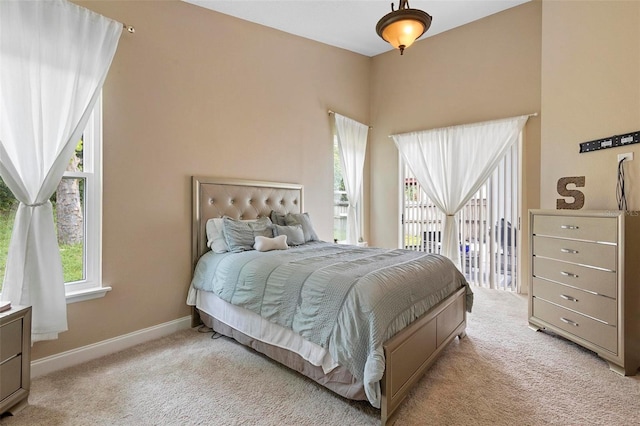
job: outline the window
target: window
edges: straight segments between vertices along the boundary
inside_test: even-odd
[[[67,301],[69,303],[103,296],[110,288],[101,286],[101,219],[102,187],[101,181],[102,103],[99,97],[92,114],[61,181],[56,191],[51,198],[54,209],[54,217],[62,261]],[[0,278],[4,277],[4,272],[13,223],[18,204],[13,195],[0,178]],[[2,283],[0,279],[0,292]]]
[[[71,254],[75,260],[75,265],[65,260],[67,248],[63,245],[60,233],[63,229],[60,223],[61,218],[68,219],[75,214],[75,209],[68,210],[64,216],[59,214],[63,207],[58,199],[56,211],[58,218],[57,228],[65,277],[67,299],[87,299],[87,294],[97,291],[100,297],[111,288],[102,288],[101,281],[101,244],[102,178],[102,100],[100,96],[95,106],[76,152],[76,157],[71,159],[70,166],[65,173],[62,181],[58,188],[57,194],[62,195],[65,187],[77,188],[82,221],[80,230],[82,234],[81,243],[71,247]],[[74,161],[79,161],[78,167],[73,167]]]
[[[2,290],[2,286],[4,277],[8,251],[14,219],[18,204],[17,201],[0,177],[0,293]]]
[[[334,241],[346,241],[347,223],[347,210],[349,205],[345,189],[344,181],[342,175],[342,170],[337,136],[334,136],[333,150],[334,168],[334,209],[334,230],[333,234]]]
[[[334,241],[341,242],[345,242],[347,238],[347,212],[349,203],[342,173],[342,169],[338,141],[337,136],[334,135],[333,144],[334,174],[334,209],[333,207],[334,215]],[[360,219],[358,223],[362,223],[361,216],[362,192],[357,207],[357,214]]]

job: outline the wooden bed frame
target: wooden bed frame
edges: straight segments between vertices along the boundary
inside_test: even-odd
[[[393,337],[384,344],[385,363],[385,372],[381,381],[381,424],[386,425],[395,422],[398,408],[413,386],[433,363],[448,344],[457,336],[462,339],[465,335],[466,321],[466,290],[461,288]],[[209,218],[229,216],[238,219],[253,219],[263,216],[268,216],[272,210],[281,213],[303,213],[303,186],[295,184],[225,179],[194,176],[192,180],[193,197],[192,234],[192,261],[194,267],[201,255],[207,251],[205,226]],[[197,309],[193,309],[192,323],[194,326],[201,323]]]

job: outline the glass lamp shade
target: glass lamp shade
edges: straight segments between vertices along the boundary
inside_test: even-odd
[[[377,34],[395,48],[400,50],[402,55],[405,48],[411,45],[428,30],[431,24],[432,18],[429,14],[420,10],[404,8],[392,12],[381,18],[377,24],[376,29]]]
[[[406,19],[397,21],[384,28],[382,32],[382,38],[391,44],[394,48],[399,49],[400,47],[407,48],[413,44],[417,38],[421,36],[425,32],[425,28],[422,22]]]

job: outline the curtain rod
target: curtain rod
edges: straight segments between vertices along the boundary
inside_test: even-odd
[[[330,115],[335,114],[335,112],[331,110],[328,110],[328,114]],[[369,130],[370,129],[374,128],[372,126],[368,126]]]
[[[131,26],[132,25],[128,25],[124,23],[122,25],[124,29],[130,33],[135,33],[135,27]]]
[[[534,112],[534,113],[520,115],[523,116],[532,117],[532,116],[536,117],[540,114],[538,112]],[[389,140],[390,139],[393,138],[394,135],[388,135]],[[478,122],[476,123],[466,123],[469,124],[479,124],[484,122]],[[487,120],[489,121],[493,121],[500,120],[502,119],[498,119],[494,120]],[[453,125],[455,126],[445,126],[448,127],[454,127],[458,125]],[[511,118],[515,118],[513,117],[509,117],[506,119]],[[430,129],[428,130],[432,130],[434,129]]]

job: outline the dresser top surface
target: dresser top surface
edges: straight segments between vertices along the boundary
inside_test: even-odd
[[[640,211],[632,211],[608,210],[576,210],[562,209],[558,210],[548,209],[532,209],[528,211],[532,215],[545,215],[568,216],[597,217],[610,217],[615,218],[620,216],[633,217],[640,217]]]

